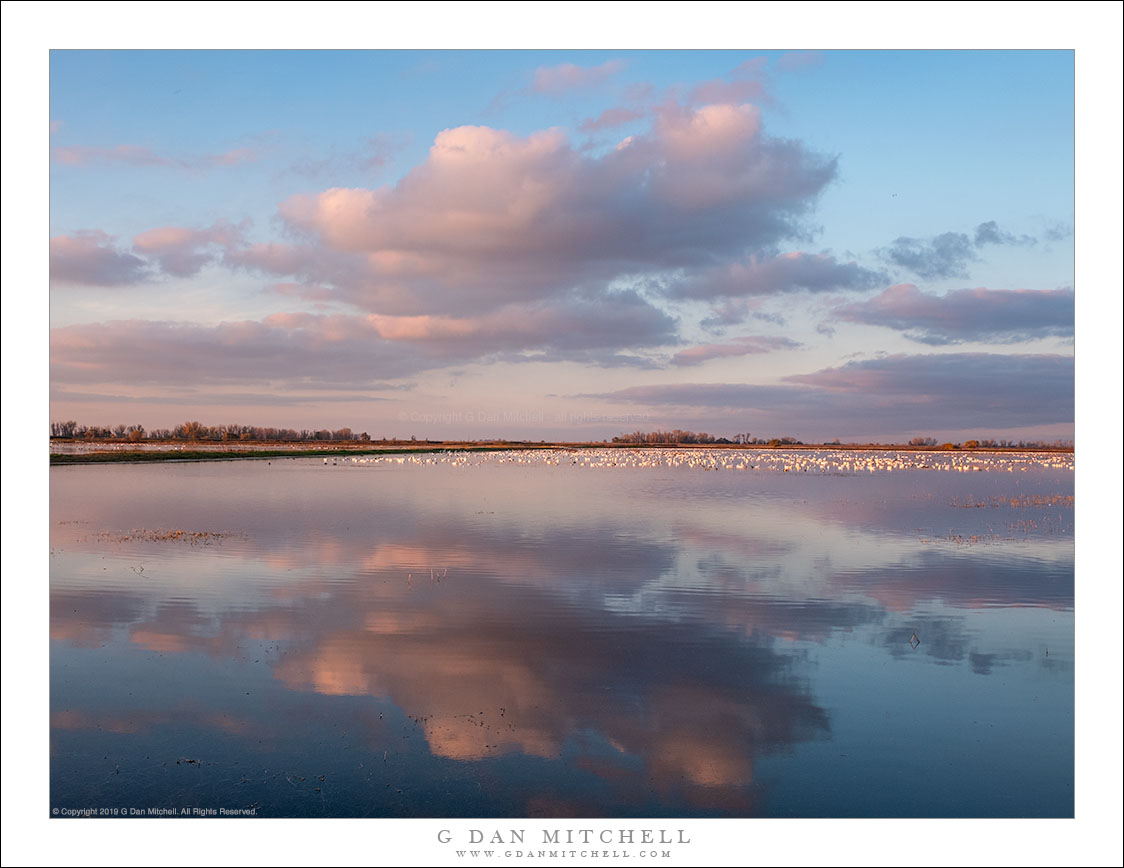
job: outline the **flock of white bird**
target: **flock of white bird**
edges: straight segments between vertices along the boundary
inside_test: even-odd
[[[681,468],[705,471],[745,471],[838,474],[880,473],[907,470],[930,470],[952,472],[1025,472],[1033,468],[1074,470],[1073,453],[864,451],[844,450],[743,450],[652,448],[583,448],[579,449],[541,449],[482,452],[451,451],[435,453],[349,456],[323,459],[325,465],[442,465],[457,468],[502,464],[569,466],[586,469],[639,468]]]

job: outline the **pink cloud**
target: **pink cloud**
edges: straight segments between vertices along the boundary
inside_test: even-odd
[[[340,288],[341,298],[362,308],[401,315],[448,311],[458,313],[565,294],[580,285],[602,285],[617,277],[698,265],[794,234],[797,221],[835,171],[834,163],[810,155],[794,142],[777,142],[764,137],[759,112],[750,105],[718,105],[696,108],[662,107],[648,132],[632,136],[610,152],[591,158],[573,149],[560,129],[545,130],[525,137],[487,127],[467,126],[441,132],[424,160],[395,185],[376,189],[340,188],[289,198],[278,207],[282,219],[321,253],[302,253],[305,261],[283,276]],[[263,251],[240,257],[247,264]]]
[[[765,86],[761,81],[753,79],[742,79],[731,81],[716,79],[700,83],[692,88],[687,101],[693,104],[730,103],[741,103],[749,100],[758,101],[771,101]]]
[[[794,51],[783,54],[777,62],[777,68],[790,71],[820,65],[825,61],[826,55],[821,51]]]
[[[1073,373],[1073,357],[1054,355],[1008,355],[977,353],[947,353],[943,354],[913,355],[899,354],[852,362],[804,375],[794,375],[784,378],[789,382],[810,385],[834,392],[853,394],[863,393],[924,404],[959,401],[970,407],[998,407],[1009,403],[1023,405],[1036,403],[1057,405],[1059,401],[1069,403],[1068,418],[1072,419]],[[1036,383],[1033,392],[1025,390],[1025,383]]]
[[[768,58],[763,56],[758,56],[746,60],[740,63],[731,71],[731,76],[736,77],[745,77],[756,78],[764,76],[768,62]]]
[[[625,107],[615,107],[604,110],[598,117],[584,120],[579,127],[580,132],[590,133],[627,124],[642,118],[645,113],[642,109],[637,109]]]
[[[149,252],[154,251],[159,251],[192,243],[197,233],[193,230],[180,227],[161,227],[144,232],[134,237],[133,243],[135,248]]]
[[[99,163],[126,165],[136,167],[166,167],[190,170],[198,170],[223,166],[231,166],[256,160],[258,152],[248,148],[235,148],[222,153],[177,157],[160,154],[145,146],[122,144],[110,147],[81,146],[57,147],[52,150],[54,159],[63,164],[81,166]]]
[[[671,362],[679,366],[690,366],[697,365],[714,358],[723,358],[766,353],[778,350],[796,348],[800,344],[790,339],[781,337],[753,336],[736,337],[732,343],[700,345],[683,350],[673,356]]]
[[[171,226],[159,227],[140,233],[134,237],[131,251],[116,247],[113,239],[101,230],[87,230],[68,236],[57,236],[50,241],[51,283],[72,283],[107,286],[132,284],[154,277],[158,271],[178,277],[190,277],[205,266],[222,258],[227,252],[236,259],[244,244],[243,235],[249,223],[234,224],[221,221],[202,229]]]
[[[565,63],[552,67],[540,67],[535,70],[532,88],[536,92],[558,97],[567,91],[599,85],[619,72],[624,68],[624,61],[612,60],[595,67],[583,67],[570,63]]]
[[[501,356],[511,359],[575,360],[604,365],[645,364],[643,357],[624,356],[621,352],[662,346],[674,341],[674,320],[633,293],[622,292],[607,300],[576,296],[527,305],[513,305],[476,316],[278,313],[257,321],[226,322],[215,325],[131,320],[66,326],[51,332],[51,384],[60,389],[91,383],[113,384],[126,392],[139,383],[176,387],[234,383],[263,384],[284,382],[291,387],[330,384],[338,388],[362,388],[375,379],[392,379],[445,365]]]
[[[133,240],[134,250],[155,258],[163,272],[179,277],[189,277],[217,259],[221,251],[241,245],[243,234],[247,224],[235,225],[221,220],[210,227],[199,230],[182,227],[161,227],[138,234]]]
[[[834,313],[838,319],[902,330],[913,340],[934,345],[948,344],[971,340],[1007,342],[1050,336],[1072,336],[1074,332],[1074,293],[1072,289],[1042,290],[993,290],[982,288],[955,290],[942,295],[924,293],[911,283],[892,286],[873,299],[838,307]]]
[[[110,148],[90,147],[83,146],[57,147],[53,149],[53,155],[57,161],[70,165],[84,165],[95,162],[117,162],[137,166],[172,165],[170,160],[157,154],[147,147],[127,145],[119,145]]]
[[[594,350],[614,350],[657,346],[673,341],[673,320],[634,293],[620,293],[608,299],[574,297],[531,304],[510,305],[480,316],[460,317],[430,315],[412,316],[369,315],[366,320],[385,340],[435,344],[443,352],[469,352],[475,355],[486,355],[492,352],[546,351],[555,355]]]
[[[51,330],[51,378],[54,385],[117,384],[123,390],[153,384],[174,388],[232,383],[265,384],[283,382],[292,388],[311,383],[334,383],[344,380],[350,387],[382,377],[394,378],[417,368],[360,324],[351,330],[357,339],[340,340],[338,325],[308,314],[302,315],[276,315],[260,322],[244,321],[210,325],[132,320],[69,326]]]
[[[832,431],[859,436],[888,435],[897,432],[955,430],[991,431],[1033,426],[1072,427],[1074,416],[1074,358],[1060,355],[1010,355],[983,353],[945,353],[921,355],[894,355],[852,362],[806,374],[788,376],[783,385],[758,385],[742,383],[673,383],[636,386],[611,392],[584,396],[645,406],[706,409],[713,425],[713,412],[724,413],[744,424],[774,429],[777,425],[798,436],[823,437]]]
[[[703,271],[670,288],[671,295],[681,298],[716,299],[760,296],[799,291],[820,292],[850,289],[866,289],[882,280],[882,275],[864,268],[854,262],[842,263],[826,253],[817,254],[795,251],[772,257],[760,257],[753,254],[745,260]]]
[[[705,105],[693,110],[673,106],[666,107],[657,114],[658,142],[667,155],[678,162],[695,165],[705,159],[741,160],[746,142],[759,141],[762,127],[760,112],[754,105],[725,104]]]
[[[308,272],[314,270],[315,249],[309,246],[294,245],[282,243],[255,244],[229,251],[227,259],[230,264],[237,267],[251,268],[273,274],[284,275]]]
[[[258,154],[253,148],[236,148],[218,154],[208,155],[198,159],[205,165],[229,166],[256,161]]]
[[[49,247],[50,275],[51,284],[78,284],[92,286],[121,286],[140,282],[148,276],[148,266],[144,260],[115,246],[112,237],[99,230],[77,232],[70,236],[57,236],[51,239]]]

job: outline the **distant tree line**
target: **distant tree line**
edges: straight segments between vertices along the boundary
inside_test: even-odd
[[[316,430],[266,427],[235,424],[208,426],[196,421],[189,421],[170,429],[158,428],[148,431],[141,425],[119,425],[112,427],[85,426],[71,420],[64,422],[51,422],[51,438],[92,440],[101,439],[112,439],[136,442],[147,440],[218,441],[222,442],[243,441],[299,442],[314,441],[370,441],[370,436],[365,432],[356,435],[351,428],[346,427],[335,430],[320,429]]]
[[[638,431],[613,437],[612,443],[653,444],[699,444],[732,443],[728,438],[717,438],[704,432],[695,432],[675,429],[671,431],[658,430],[650,432],[644,432]]]
[[[1067,449],[1073,448],[1073,442],[1065,440],[1045,441],[1036,440],[980,439],[970,439],[960,443],[947,442],[939,444],[934,437],[915,437],[909,441],[908,445],[918,447],[938,447],[943,450],[962,449]]]
[[[748,444],[773,446],[790,445],[805,445],[794,437],[788,437],[764,439],[753,437],[748,433],[734,435],[732,439],[725,437],[715,437],[705,432],[695,432],[675,429],[671,431],[658,430],[649,432],[638,431],[613,437],[612,443],[637,444],[661,444],[665,445],[688,444]]]
[[[373,438],[366,432],[356,434],[349,426],[334,430],[322,429],[317,430],[267,427],[238,424],[208,426],[196,421],[185,422],[172,428],[145,429],[143,425],[89,426],[70,421],[50,423],[50,436],[54,439],[81,440],[114,440],[128,442],[156,441],[223,442],[239,441],[278,442],[369,442]],[[765,438],[742,432],[729,437],[716,437],[708,433],[674,429],[669,431],[658,430],[647,432],[638,431],[613,437],[611,442],[615,444],[632,444],[673,445],[706,444],[717,445],[740,444],[773,447],[806,445],[792,436]],[[1064,440],[1046,441],[1002,439],[970,439],[960,443],[939,443],[936,438],[917,436],[908,441],[910,447],[948,450],[971,449],[1073,449],[1073,442]],[[501,438],[493,438],[486,441],[471,441],[494,443],[522,443],[528,441],[508,441]],[[895,444],[851,444],[847,446],[891,446]],[[405,442],[384,437],[381,442]],[[842,445],[838,439],[824,446]]]
[[[738,444],[774,447],[807,445],[802,441],[791,436],[775,437],[760,437],[747,433],[739,433],[729,437],[715,437],[704,432],[699,433],[677,429],[669,431],[657,430],[649,432],[638,431],[613,437],[611,442],[619,444],[648,444],[665,445],[688,444]],[[1073,441],[1059,440],[1051,441],[1000,439],[970,439],[960,443],[940,443],[936,438],[919,436],[907,441],[910,447],[950,450],[971,449],[1073,449]],[[870,448],[874,446],[891,447],[899,444],[848,443],[847,446]],[[823,446],[842,446],[840,439],[829,442],[823,442]]]

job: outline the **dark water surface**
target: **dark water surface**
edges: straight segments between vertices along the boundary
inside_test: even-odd
[[[861,458],[662,453],[556,453],[329,462],[320,459],[61,467],[51,469],[51,808],[252,808],[258,816],[477,817],[1073,816],[1074,806],[1074,524],[1072,456],[931,456],[924,470],[888,453]]]

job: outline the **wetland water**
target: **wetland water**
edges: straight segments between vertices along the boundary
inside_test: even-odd
[[[50,472],[51,808],[218,809],[278,816],[456,817],[555,816],[656,817],[1032,817],[1074,815],[1074,525],[1072,456],[595,450],[360,458],[52,467]]]

